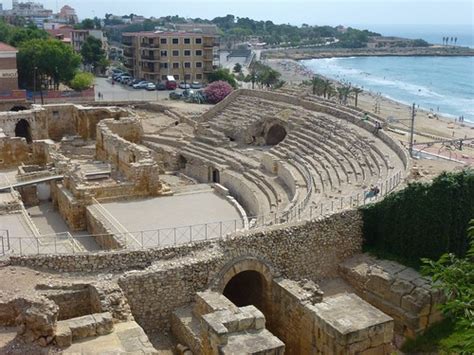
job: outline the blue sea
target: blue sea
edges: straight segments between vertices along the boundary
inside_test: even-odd
[[[305,60],[301,63],[318,74],[351,84],[406,104],[415,103],[424,109],[431,109],[455,117],[464,116],[467,121],[474,122],[474,57],[351,57],[349,58],[336,58]],[[414,26],[370,26],[369,28],[384,35],[394,35],[410,38],[422,38],[431,43],[442,43],[443,32],[447,36],[458,36],[458,45],[474,46],[474,37],[471,26],[452,26],[444,27]]]

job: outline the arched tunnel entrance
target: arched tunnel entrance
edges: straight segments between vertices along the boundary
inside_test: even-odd
[[[283,126],[279,124],[274,124],[276,125],[271,126],[267,133],[265,137],[265,141],[266,145],[276,145],[282,141],[283,141],[287,134],[286,130]]]
[[[17,123],[15,127],[15,136],[18,137],[22,137],[26,139],[27,143],[31,143],[32,141],[31,129],[30,125],[28,121],[24,119],[20,119]]]
[[[253,305],[263,312],[264,312],[265,281],[262,275],[256,271],[250,270],[248,271],[244,271],[236,275],[229,281],[225,287],[223,294],[238,307]]]

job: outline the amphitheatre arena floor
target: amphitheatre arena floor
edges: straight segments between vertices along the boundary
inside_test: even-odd
[[[139,239],[140,235],[139,231],[144,231],[144,246],[167,245],[176,243],[178,244],[188,242],[192,237],[192,241],[216,237],[220,233],[221,221],[225,230],[232,231],[243,227],[242,218],[237,209],[227,200],[209,189],[189,192],[166,197],[151,198],[128,201],[119,201],[101,204],[105,209],[124,227]],[[157,229],[161,232],[158,243]],[[209,225],[206,232],[205,224]]]

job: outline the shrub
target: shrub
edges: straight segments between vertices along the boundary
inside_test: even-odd
[[[93,85],[94,81],[94,75],[90,73],[82,72],[78,72],[70,82],[69,85],[73,90],[79,91],[84,90],[89,88]]]
[[[209,103],[215,104],[221,101],[230,94],[233,90],[232,86],[228,83],[224,81],[217,81],[208,85],[205,90],[205,94],[207,99]]]
[[[237,88],[237,83],[234,76],[233,75],[230,71],[229,69],[228,69],[221,68],[216,70],[208,75],[208,79],[210,83],[218,81],[225,81],[229,83],[233,88]]]
[[[471,218],[474,218],[474,170],[465,170],[458,173],[444,173],[434,179],[431,184],[413,183],[403,190],[390,195],[380,202],[362,208],[364,223],[364,249],[384,258],[393,258],[405,264],[416,268],[420,267],[420,258],[438,259],[443,253],[451,252],[459,256],[464,256],[468,248],[468,241],[465,231]]]

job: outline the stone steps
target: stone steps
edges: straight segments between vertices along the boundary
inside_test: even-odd
[[[109,334],[113,331],[114,325],[112,315],[108,312],[101,313],[96,313],[80,317],[78,317],[60,321],[57,322],[56,342],[59,347],[66,347],[71,345],[74,341],[89,337],[91,337]]]

